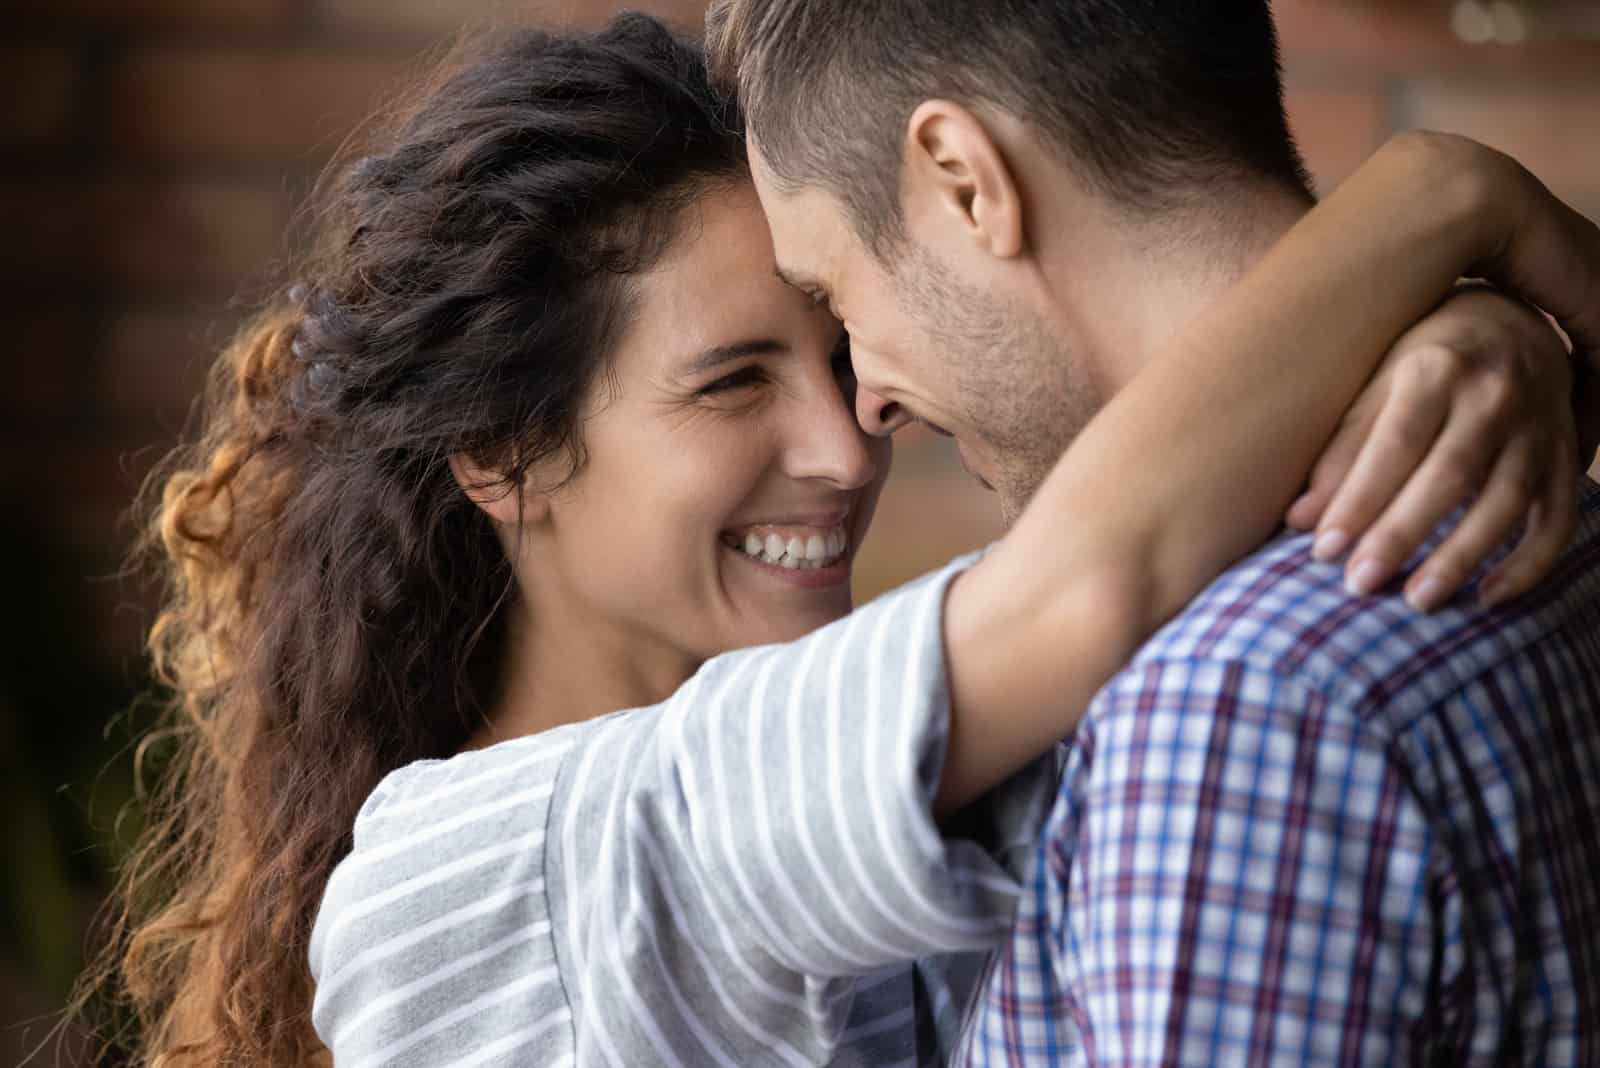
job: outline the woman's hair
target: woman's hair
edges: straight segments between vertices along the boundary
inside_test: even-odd
[[[337,170],[319,193],[315,245],[297,275],[222,352],[209,385],[202,437],[171,459],[145,538],[167,583],[164,604],[148,640],[158,678],[171,692],[171,720],[157,739],[164,766],[150,801],[153,824],[124,873],[111,946],[97,976],[134,1015],[141,1064],[302,1066],[325,1057],[310,1023],[309,931],[331,870],[347,850],[357,809],[384,775],[413,760],[451,756],[480,724],[495,695],[514,576],[490,522],[454,481],[447,458],[462,452],[505,474],[507,491],[535,462],[556,459],[570,475],[581,467],[581,405],[631,315],[631,278],[656,263],[676,236],[684,210],[711,188],[746,174],[742,140],[731,102],[710,90],[700,51],[645,15],[625,15],[594,35],[511,30],[475,43],[353,163]]]

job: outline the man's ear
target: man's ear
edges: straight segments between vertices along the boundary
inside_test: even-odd
[[[931,209],[940,226],[958,225],[992,255],[1009,259],[1023,252],[1025,227],[1023,200],[1016,176],[1002,149],[978,115],[957,103],[934,99],[922,102],[908,120],[903,151],[902,191],[908,221]]]
[[[485,466],[462,452],[449,456],[449,467],[454,478],[467,497],[497,523],[510,527],[542,520],[549,512],[549,500],[546,494],[530,491],[523,485],[509,481],[501,472]]]

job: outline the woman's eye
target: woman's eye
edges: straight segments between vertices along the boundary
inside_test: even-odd
[[[750,366],[728,374],[699,389],[700,395],[713,395],[761,383],[765,377],[764,372],[758,367]]]

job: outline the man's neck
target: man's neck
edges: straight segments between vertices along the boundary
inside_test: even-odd
[[[1087,360],[1103,398],[1118,392],[1180,330],[1243,277],[1310,208],[1302,196],[1273,185],[1249,196],[1231,216],[1197,211],[1186,218],[1167,220],[1146,226],[1109,226],[1089,247],[1079,241],[1062,276],[1068,278],[1066,311],[1074,320],[1073,331],[1084,343],[1078,355]]]

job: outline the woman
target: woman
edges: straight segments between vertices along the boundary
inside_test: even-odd
[[[1083,470],[1067,458],[1005,544],[943,596],[967,561],[828,628],[849,611],[848,572],[889,464],[888,443],[863,437],[850,415],[848,351],[838,323],[778,282],[729,105],[708,91],[698,52],[636,15],[591,38],[512,33],[442,82],[333,188],[304,285],[266,310],[218,362],[207,433],[168,479],[156,521],[173,589],[151,645],[178,699],[181,746],[159,802],[165,816],[128,878],[130,901],[171,889],[129,920],[120,967],[152,1064],[276,1064],[339,1063],[556,1063],[666,1058],[665,1006],[730,1063],[890,1063],[960,994],[933,960],[914,973],[907,960],[987,946],[1004,927],[1049,747],[1141,635],[1269,527],[1372,364],[1308,329],[1304,363],[1358,362],[1316,411],[1277,415],[1289,475],[1280,494],[1232,517],[1133,516],[1080,496]],[[1028,695],[971,668],[993,652],[997,619],[1018,648],[1050,650],[1018,665],[1073,699],[1007,739],[1005,709]],[[1364,295],[1362,311],[1395,330],[1433,304],[1463,264],[1455,252],[1418,255],[1413,277]],[[1088,452],[1098,463],[1163,439],[1183,413],[1119,414]],[[1032,585],[1057,591],[1038,618],[1015,618],[1017,556],[1046,534],[1063,551],[1030,560]],[[1316,268],[1281,288],[1312,324],[1337,323],[1350,309],[1318,306]],[[1244,301],[1207,327],[1260,356]],[[983,712],[994,737],[961,741],[950,719]],[[877,677],[891,672],[912,698],[882,708]],[[1369,267],[1355,254],[1323,269],[1343,282]],[[1180,532],[1192,547],[1173,558],[1144,551]],[[808,907],[824,898],[844,921],[821,930]],[[1080,606],[1126,626],[1072,627]],[[807,642],[718,657],[729,649],[796,639],[822,626]],[[1417,205],[1394,197],[1397,232]],[[1152,600],[1144,568],[1167,568]],[[862,917],[905,908],[881,929]]]

